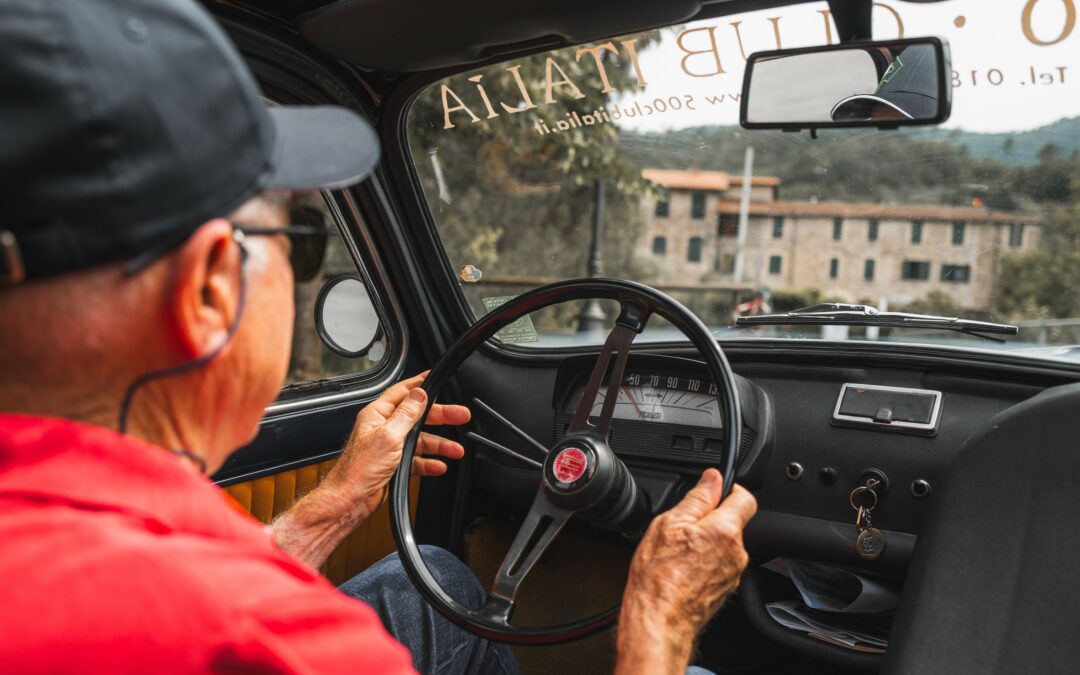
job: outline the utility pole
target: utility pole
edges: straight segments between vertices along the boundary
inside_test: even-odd
[[[602,179],[596,179],[594,186],[594,205],[589,252],[589,257],[587,263],[587,276],[593,278],[602,277],[602,253],[604,206],[604,183]],[[593,298],[588,300],[579,317],[578,332],[603,331],[607,326],[607,317],[598,299]]]
[[[740,208],[737,227],[736,249],[733,273],[733,280],[737,283],[743,281],[745,246],[748,224],[748,220],[754,156],[753,146],[747,145],[745,153],[742,189],[740,199]]]

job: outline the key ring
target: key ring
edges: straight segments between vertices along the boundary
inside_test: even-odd
[[[864,508],[869,511],[875,508],[878,503],[878,497],[876,492],[871,488],[864,486],[859,486],[853,489],[849,497],[849,503],[852,508],[857,511],[861,508]],[[861,506],[855,504],[856,495],[868,494],[872,497],[872,503]]]

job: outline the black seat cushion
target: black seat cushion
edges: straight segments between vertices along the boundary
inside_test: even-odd
[[[916,547],[886,661],[885,673],[1033,673],[1080,672],[1080,383],[1050,389],[997,415],[984,431],[969,440],[955,458],[943,487],[933,492],[934,505]]]

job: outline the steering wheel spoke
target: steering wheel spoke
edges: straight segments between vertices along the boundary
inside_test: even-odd
[[[538,492],[499,569],[492,587],[489,600],[485,607],[493,611],[500,608],[505,612],[505,620],[509,619],[521,583],[542,555],[549,547],[574,512],[551,502],[542,487]]]
[[[620,314],[615,326],[607,337],[588,380],[581,400],[567,429],[567,433],[595,433],[606,442],[609,437],[611,422],[633,340],[644,329],[649,317],[649,310],[631,301],[622,301]],[[589,420],[601,387],[605,386],[606,382],[604,401],[599,418],[595,425]]]

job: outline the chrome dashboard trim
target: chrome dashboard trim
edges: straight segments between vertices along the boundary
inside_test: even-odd
[[[842,385],[832,415],[832,420],[835,425],[868,428],[881,431],[892,431],[932,436],[937,433],[942,408],[943,394],[939,391],[900,387],[854,383],[846,383]],[[849,388],[879,391],[884,391],[932,396],[934,399],[928,423],[905,422],[906,421],[878,422],[866,417],[841,414],[840,410]]]

